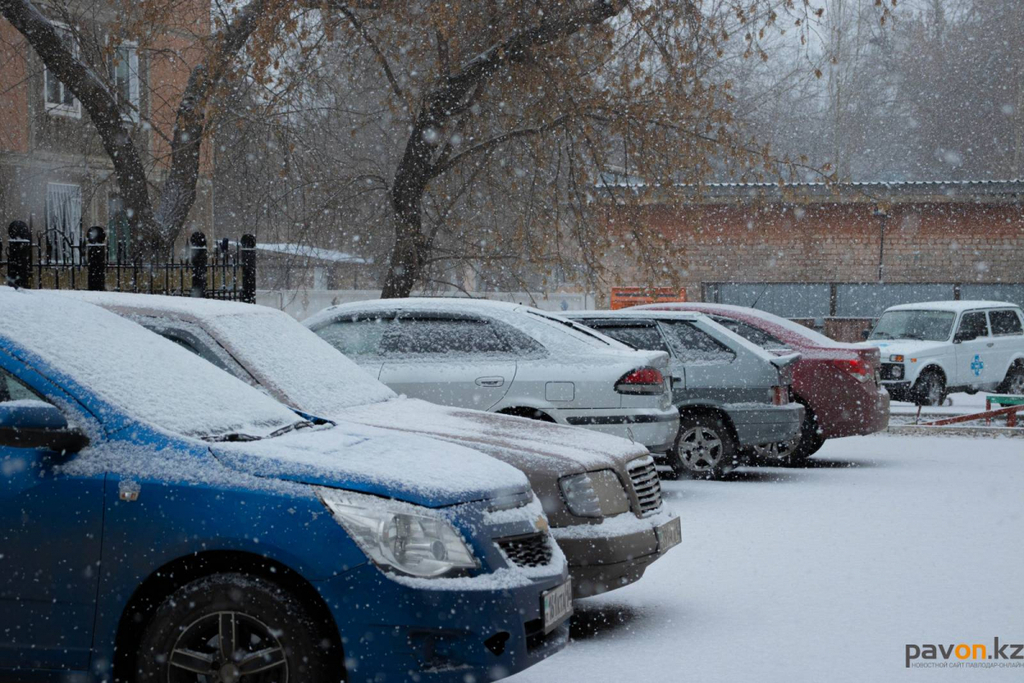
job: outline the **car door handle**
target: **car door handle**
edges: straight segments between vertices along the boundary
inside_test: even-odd
[[[475,383],[477,386],[494,388],[503,386],[504,382],[504,377],[481,377],[476,379]]]
[[[994,342],[990,342],[985,345],[988,347],[992,347],[994,346]]]

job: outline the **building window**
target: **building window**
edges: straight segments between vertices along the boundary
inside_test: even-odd
[[[109,64],[109,78],[112,85],[116,100],[124,118],[137,121],[139,116],[139,64],[137,47],[133,44],[125,43],[115,48],[112,52]]]
[[[130,225],[121,195],[112,194],[108,198],[108,213],[107,244],[109,260],[115,263],[127,263],[130,253]]]
[[[69,89],[44,65],[44,94],[46,111],[52,114],[76,117],[80,117],[80,104],[74,97]],[[61,39],[69,48],[74,57],[78,58],[78,45],[69,27],[65,25],[54,22],[54,27]]]
[[[69,262],[78,262],[81,257],[80,253],[82,206],[82,195],[80,185],[51,183],[47,185],[46,204],[46,232],[47,252],[50,260]]]

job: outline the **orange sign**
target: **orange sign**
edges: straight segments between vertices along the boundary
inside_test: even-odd
[[[611,291],[611,299],[610,306],[611,310],[617,310],[643,304],[685,302],[687,301],[685,288],[677,290],[667,287],[652,288],[638,287],[613,287]]]

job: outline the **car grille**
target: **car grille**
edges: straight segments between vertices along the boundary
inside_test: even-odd
[[[896,363],[881,363],[880,376],[882,380],[902,380],[904,377],[903,365]]]
[[[651,515],[662,508],[662,498],[660,481],[653,458],[647,457],[631,462],[627,468],[635,491],[639,500],[641,516]]]
[[[552,558],[552,550],[547,535],[542,533],[532,534],[504,539],[498,541],[499,546],[511,562],[520,567],[537,567],[549,565]]]

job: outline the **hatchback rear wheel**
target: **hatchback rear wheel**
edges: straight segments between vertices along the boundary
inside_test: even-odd
[[[712,414],[700,413],[692,414],[682,413],[680,423],[680,427],[674,449],[669,454],[669,462],[676,475],[694,478],[713,479],[719,478],[733,469],[735,464],[736,444],[728,428],[720,418]]]
[[[180,588],[157,608],[142,636],[136,662],[137,681],[168,683],[321,683],[341,680],[344,675],[327,676],[329,648],[327,641],[319,634],[314,621],[298,600],[272,583],[242,574],[219,574],[194,581]]]

